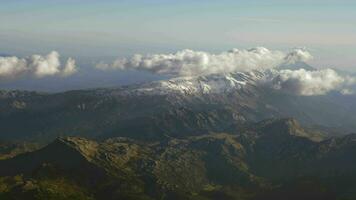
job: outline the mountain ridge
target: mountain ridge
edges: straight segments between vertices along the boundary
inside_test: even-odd
[[[290,117],[295,118],[305,127],[326,127],[322,130],[343,128],[341,132],[351,132],[356,128],[354,123],[356,107],[354,100],[355,96],[335,93],[317,96],[301,96],[288,94],[259,83],[273,71],[267,72],[254,71],[245,73],[212,74],[204,76],[176,78],[172,79],[113,88],[86,90],[78,90],[59,93],[45,93],[14,91],[0,91],[0,121],[0,140],[41,140],[48,141],[62,135],[75,135],[103,139],[120,136],[146,140],[159,140],[165,138],[204,134],[210,132],[234,132],[233,127],[238,127],[250,122],[257,122],[265,119]]]
[[[350,176],[346,179],[352,183],[352,177],[356,177],[356,160],[351,158],[356,149],[355,135],[338,138],[325,138],[319,141],[313,140],[313,134],[301,128],[295,120],[289,119],[265,120],[234,134],[224,133],[216,133],[178,138],[173,138],[158,142],[144,142],[122,137],[109,139],[102,141],[95,141],[79,137],[60,137],[47,146],[37,151],[17,156],[7,160],[0,161],[0,171],[2,176],[15,176],[23,173],[23,179],[38,182],[45,180],[57,180],[58,176],[63,177],[71,183],[86,189],[94,199],[132,199],[144,198],[153,199],[215,199],[210,195],[218,193],[232,199],[240,199],[236,195],[246,194],[243,199],[257,199],[260,194],[266,195],[275,193],[290,183],[298,183],[304,177],[317,187],[319,179],[327,189],[312,191],[321,196],[313,199],[325,199],[326,195],[338,195],[349,189],[353,188],[356,184],[351,184],[345,188],[339,187],[335,188],[326,181],[330,178]],[[310,193],[298,193],[309,200]],[[229,192],[228,188],[235,188],[237,192]],[[308,178],[311,173],[314,178]],[[350,167],[344,168],[345,163]],[[292,191],[289,195],[295,195]]]

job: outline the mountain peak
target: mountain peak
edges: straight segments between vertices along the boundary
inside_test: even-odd
[[[241,89],[247,85],[254,85],[256,81],[263,77],[263,72],[255,71],[249,72],[237,72],[231,73],[213,74],[201,76],[196,76],[180,77],[174,78],[167,80],[157,81],[143,84],[130,89],[139,94],[155,94],[153,95],[162,94],[178,94],[176,93],[185,94],[201,94],[218,93],[222,93]]]
[[[82,154],[82,155],[88,159],[90,159],[97,151],[98,145],[96,142],[82,138],[78,137],[59,137],[52,143],[58,143],[66,145],[76,150]]]
[[[317,69],[308,64],[304,62],[298,61],[299,62],[287,63],[283,64],[278,67],[277,69],[282,70],[295,70],[304,69],[308,71],[313,71]]]
[[[265,120],[259,123],[258,128],[262,134],[262,135],[275,136],[291,136],[302,137],[307,138],[313,141],[321,141],[325,137],[318,132],[306,131],[295,118],[283,118],[281,119],[273,119]]]

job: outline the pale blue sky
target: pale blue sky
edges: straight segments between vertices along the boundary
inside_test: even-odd
[[[62,55],[75,57],[78,63],[86,63],[90,61],[110,59],[117,56],[124,56],[136,53],[155,53],[171,52],[185,48],[215,52],[234,48],[247,48],[259,46],[283,50],[298,47],[307,47],[316,58],[313,64],[321,66],[345,68],[356,68],[356,12],[356,0],[254,0],[244,1],[236,0],[232,1],[224,0],[217,1],[189,0],[88,0],[0,0],[0,54],[6,54],[23,56],[35,53],[46,53],[52,50],[58,50]]]

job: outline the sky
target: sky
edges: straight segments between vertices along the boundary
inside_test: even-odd
[[[315,58],[309,62],[319,68],[331,67],[351,71],[356,69],[356,0],[263,0],[235,1],[223,0],[218,1],[206,0],[100,0],[0,0],[0,55],[7,55],[23,57],[35,54],[45,55],[54,50],[60,53],[63,63],[69,57],[74,58],[81,69],[93,67],[96,62],[110,62],[119,57],[126,57],[137,53],[144,54],[171,53],[185,49],[217,53],[234,48],[245,49],[263,46],[269,49],[285,51],[295,48],[306,48]],[[131,72],[123,72],[117,76],[117,81],[121,83],[128,79],[125,73],[129,73],[131,78],[135,78],[135,74]]]

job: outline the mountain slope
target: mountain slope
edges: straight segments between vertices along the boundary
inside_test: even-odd
[[[234,132],[229,128],[239,125],[271,118],[292,117],[297,119],[305,126],[344,128],[347,132],[355,129],[356,116],[352,113],[356,110],[355,97],[351,95],[332,94],[317,96],[298,96],[284,93],[259,84],[264,74],[258,71],[246,73],[216,74],[205,76],[181,78],[128,86],[112,89],[83,90],[52,94],[15,91],[0,91],[0,139],[8,140],[19,139],[32,139],[51,140],[58,136],[65,135],[71,135],[86,136],[94,138],[108,138],[116,136],[121,136],[146,140],[159,140],[165,138],[204,134],[210,132]]]
[[[274,199],[291,199],[295,196],[304,199],[332,199],[336,196],[349,195],[356,195],[348,192],[356,188],[356,160],[352,158],[356,150],[355,135],[349,135],[344,137],[315,140],[315,134],[305,130],[293,119],[267,120],[246,126],[239,133],[233,134],[219,133],[165,140],[160,142],[142,142],[126,138],[114,138],[99,142],[76,137],[59,138],[44,148],[34,152],[17,156],[11,159],[0,161],[0,175],[4,177],[14,177],[21,174],[24,181],[31,180],[36,185],[45,181],[53,183],[61,179],[68,183],[73,184],[88,197],[98,199],[215,199],[219,196],[224,199],[258,199],[260,195],[276,197]],[[300,188],[296,185],[307,181],[310,189]],[[28,192],[36,192],[36,187],[28,189],[22,188]],[[11,184],[6,184],[11,193]]]

